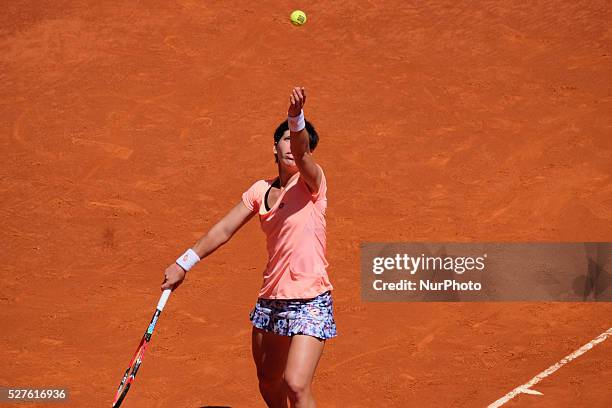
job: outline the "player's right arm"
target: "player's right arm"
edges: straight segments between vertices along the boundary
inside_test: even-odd
[[[192,249],[196,252],[201,259],[209,255],[222,245],[226,243],[238,230],[252,218],[255,213],[249,210],[242,201],[237,204],[216,224],[204,235],[198,240]]]
[[[255,213],[247,208],[243,201],[241,201],[236,205],[218,222],[205,234],[200,238],[192,248],[198,255],[202,259],[214,252],[218,248],[224,244],[245,224],[253,217]],[[181,284],[185,277],[186,272],[176,263],[172,263],[165,271],[164,275],[165,279],[161,287],[162,290],[169,288],[175,289]]]

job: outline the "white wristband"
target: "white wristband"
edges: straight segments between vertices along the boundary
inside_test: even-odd
[[[184,252],[176,261],[177,264],[186,271],[188,271],[196,264],[200,261],[200,257],[197,254],[193,249],[190,248]]]
[[[288,126],[290,131],[294,132],[298,132],[304,129],[305,127],[305,120],[303,110],[302,110],[299,115],[294,117],[290,116],[288,118]]]

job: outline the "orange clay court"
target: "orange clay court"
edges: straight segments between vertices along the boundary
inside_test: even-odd
[[[70,390],[70,407],[109,407],[119,381],[157,302],[163,269],[232,207],[253,181],[276,174],[271,142],[274,128],[286,116],[287,92],[296,84],[308,88],[307,118],[317,126],[321,139],[315,154],[328,179],[327,249],[339,337],[328,340],[312,386],[319,407],[486,407],[612,327],[612,302],[565,303],[370,303],[360,300],[359,245],[363,242],[550,242],[611,241],[612,235],[611,13],[609,1],[468,2],[322,1],[207,2],[187,0],[174,2],[17,1],[5,3],[0,20],[1,188],[0,386],[63,386]],[[249,311],[255,302],[266,260],[265,238],[253,219],[228,243],[198,265],[167,303],[125,407],[263,407],[251,354]],[[547,377],[535,387],[542,395],[517,394],[502,407],[612,407],[612,339],[607,339]],[[305,26],[292,26],[288,15],[298,7],[309,15]]]

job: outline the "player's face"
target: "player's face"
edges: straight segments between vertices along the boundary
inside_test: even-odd
[[[283,135],[278,142],[275,147],[275,153],[280,163],[285,166],[292,167],[296,167],[290,147],[290,134],[287,129]]]

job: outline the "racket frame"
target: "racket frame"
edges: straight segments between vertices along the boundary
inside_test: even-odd
[[[144,358],[144,354],[150,341],[152,335],[160,315],[166,303],[171,292],[171,289],[165,289],[161,296],[156,309],[146,330],[134,354],[117,390],[112,407],[114,408],[118,408],[125,398],[136,376]]]

